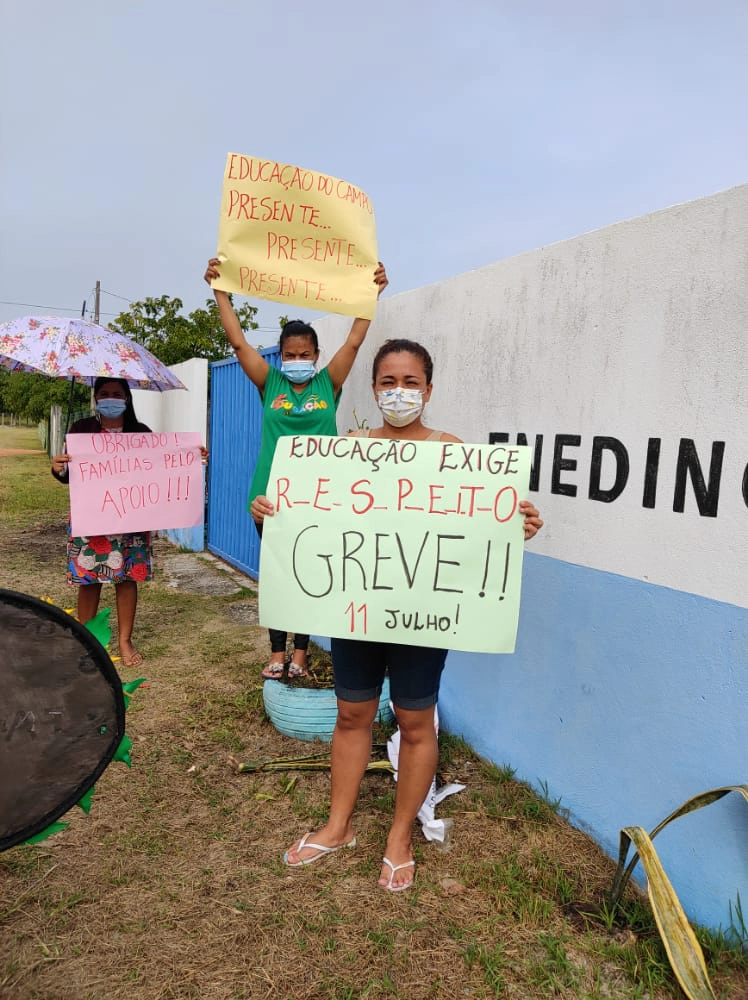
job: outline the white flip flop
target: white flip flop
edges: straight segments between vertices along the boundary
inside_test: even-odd
[[[403,885],[397,886],[393,886],[392,882],[396,872],[411,867],[415,868],[415,861],[411,860],[405,863],[398,865],[394,865],[387,857],[383,857],[382,862],[390,868],[391,872],[387,884],[381,887],[391,892],[396,892],[403,891],[411,887],[414,883],[414,879]]]
[[[356,838],[354,837],[347,843],[333,847],[318,844],[307,841],[312,832],[309,832],[302,837],[296,850],[298,854],[305,848],[316,850],[319,853],[293,863],[288,860],[288,849],[284,854],[283,859],[285,864],[289,867],[299,867],[311,864],[343,848],[351,848],[356,846]]]

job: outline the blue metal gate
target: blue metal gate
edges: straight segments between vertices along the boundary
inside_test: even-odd
[[[262,403],[259,393],[234,358],[210,364],[209,445],[207,543],[208,549],[254,578],[259,576],[259,538],[247,508],[249,488],[259,452],[262,421]],[[280,368],[280,352],[278,346],[259,351],[272,366]]]

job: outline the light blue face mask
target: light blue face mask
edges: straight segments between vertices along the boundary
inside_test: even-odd
[[[315,373],[315,362],[303,361],[282,361],[281,372],[292,382],[296,384],[302,384],[311,380]]]
[[[124,414],[127,404],[125,400],[114,398],[107,398],[96,401],[96,409],[100,416],[112,419],[116,419]]]

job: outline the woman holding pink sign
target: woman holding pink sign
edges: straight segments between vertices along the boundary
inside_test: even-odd
[[[137,667],[144,657],[133,647],[132,639],[137,603],[137,584],[152,579],[152,548],[150,532],[106,536],[74,536],[69,532],[67,551],[68,568],[67,577],[69,584],[78,585],[77,617],[83,625],[97,614],[103,582],[115,583],[119,648],[123,663],[127,668]],[[129,383],[122,379],[99,377],[94,384],[95,416],[75,421],[68,433],[101,433],[110,434],[140,432],[150,432],[150,428],[136,419]],[[68,483],[70,454],[62,453],[52,459],[51,473],[59,482]]]
[[[227,293],[214,288],[222,325],[241,367],[259,391],[263,401],[263,418],[260,450],[249,494],[248,509],[261,535],[262,516],[258,516],[255,500],[265,494],[276,443],[281,436],[304,434],[337,435],[336,413],[342,388],[370,326],[370,319],[356,318],[345,341],[326,367],[318,371],[319,349],[317,334],[309,324],[296,319],[286,323],[282,330],[279,343],[282,365],[278,371],[247,341]],[[271,629],[269,633],[271,648],[270,659],[261,674],[265,679],[280,680],[285,670],[287,632]],[[295,633],[293,654],[288,667],[288,677],[298,678],[306,675],[309,636]],[[381,261],[372,275],[380,296],[389,282]],[[209,284],[219,277],[220,260],[211,258],[204,277]]]

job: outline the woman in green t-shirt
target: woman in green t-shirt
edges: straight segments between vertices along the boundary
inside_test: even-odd
[[[345,341],[324,369],[316,371],[319,352],[317,334],[311,326],[299,320],[290,321],[283,327],[279,342],[282,365],[280,371],[271,366],[259,352],[248,343],[227,293],[213,289],[224,331],[243,370],[257,388],[263,401],[263,419],[260,450],[249,494],[248,509],[252,513],[252,503],[257,496],[265,494],[276,443],[280,436],[304,434],[337,434],[336,413],[342,386],[349,373],[370,326],[370,320],[356,317]],[[284,673],[287,633],[270,629],[271,656],[261,675],[267,679],[280,679]],[[306,676],[308,635],[294,634],[294,653],[288,668],[289,677]],[[384,266],[380,262],[372,277],[380,295],[388,283]],[[208,263],[204,279],[209,283],[219,277],[220,260],[212,258]],[[262,531],[260,519],[254,519],[258,532]]]

